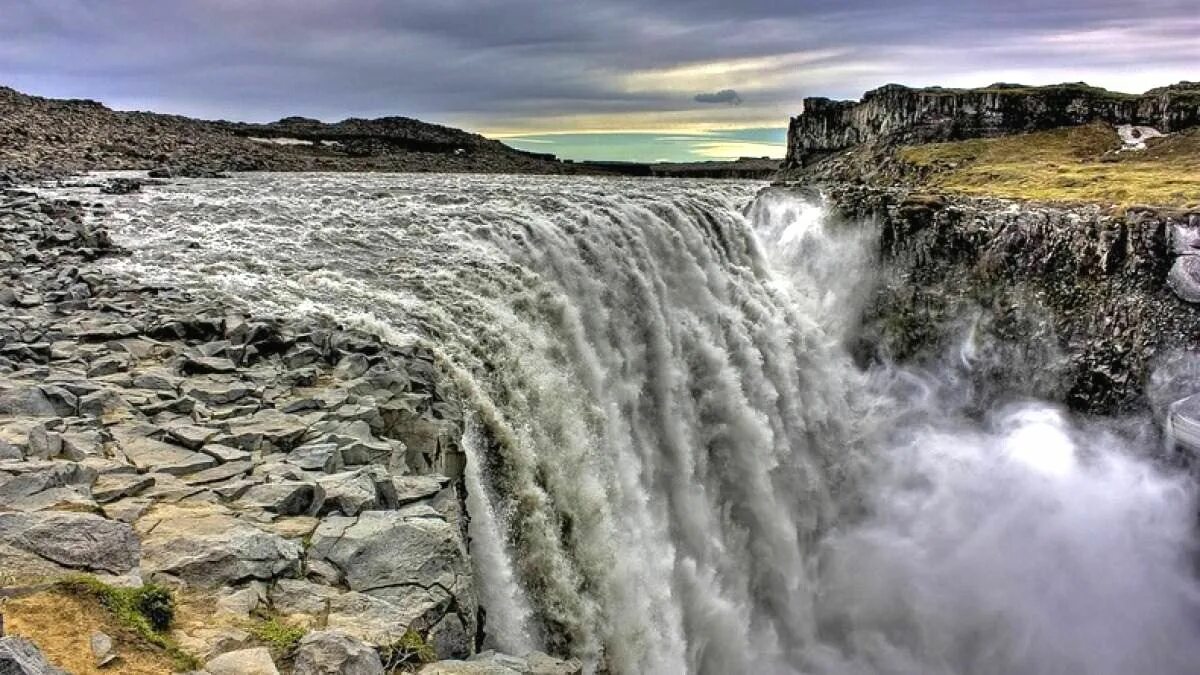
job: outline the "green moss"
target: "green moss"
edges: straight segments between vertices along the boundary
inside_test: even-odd
[[[253,623],[246,628],[257,640],[264,643],[276,653],[285,656],[293,652],[302,638],[306,635],[308,631],[301,627],[290,625],[280,621],[278,617],[272,617]]]
[[[147,642],[165,650],[178,670],[195,670],[201,665],[197,659],[183,651],[166,633],[174,619],[175,603],[170,591],[161,585],[151,584],[129,588],[112,586],[88,575],[77,575],[59,581],[55,586],[62,591],[79,596],[94,598],[105,608],[122,628],[131,632]]]

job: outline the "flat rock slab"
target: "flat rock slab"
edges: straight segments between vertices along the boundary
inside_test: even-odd
[[[0,513],[0,541],[53,562],[65,568],[123,574],[128,572],[138,565],[140,550],[138,539],[129,525],[86,513],[60,512],[49,511],[34,513]]]
[[[301,545],[260,529],[235,517],[226,509],[212,504],[195,503],[191,504],[161,504],[137,521],[136,528],[143,538],[142,570],[148,574],[161,572],[173,575],[193,587],[210,588],[252,579],[267,580],[283,574],[298,572],[302,550]]]
[[[121,449],[132,464],[142,470],[158,472],[181,476],[195,473],[216,466],[217,460],[208,454],[193,451],[145,437],[127,436],[119,440]]]

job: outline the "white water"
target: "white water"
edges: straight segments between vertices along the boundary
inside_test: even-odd
[[[842,347],[870,282],[869,229],[830,232],[820,206],[744,183],[456,176],[266,176],[169,186],[114,201],[120,242],[138,250],[128,266],[147,277],[241,298],[261,311],[331,314],[395,340],[430,339],[463,384],[478,425],[468,437],[472,551],[483,588],[490,642],[502,649],[568,651],[620,673],[1192,673],[1200,662],[1200,594],[1193,574],[1195,495],[1191,483],[1152,468],[1146,441],[1075,421],[1049,405],[1034,403],[994,411],[982,421],[962,414],[972,395],[958,384],[971,359],[951,359],[940,373],[856,369]]]

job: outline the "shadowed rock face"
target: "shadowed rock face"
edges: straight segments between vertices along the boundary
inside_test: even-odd
[[[872,221],[879,227],[879,252],[884,273],[866,308],[858,349],[862,358],[878,356],[933,366],[930,360],[951,351],[975,363],[976,387],[1065,402],[1074,409],[1094,413],[1111,413],[1146,407],[1145,389],[1158,361],[1172,352],[1191,348],[1200,329],[1200,312],[1193,303],[1200,298],[1170,270],[1195,261],[1190,243],[1200,230],[1200,213],[1147,209],[1113,212],[1094,206],[1021,205],[998,199],[928,197],[903,189],[843,187],[830,190],[836,209],[853,222]]]
[[[1151,90],[1140,96],[1117,93],[1081,84],[1069,84],[1041,87],[999,84],[972,90],[933,88],[915,89],[893,84],[866,93],[860,102],[805,98],[803,114],[790,119],[786,167],[798,168],[825,154],[863,144],[902,145],[998,136],[1101,121],[1110,123],[1144,125],[1168,132],[1200,124],[1200,84],[1184,82],[1168,87]]]

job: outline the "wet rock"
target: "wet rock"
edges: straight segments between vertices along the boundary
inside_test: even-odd
[[[205,665],[205,671],[210,675],[279,675],[278,671],[271,658],[269,650],[265,647],[256,647],[222,654],[208,661]]]
[[[50,664],[38,648],[31,642],[21,637],[16,636],[0,637],[0,673],[7,675],[67,675],[66,671],[60,669]]]
[[[1172,291],[1181,299],[1190,303],[1200,303],[1200,256],[1194,255],[1181,255],[1175,259],[1168,275],[1168,284]]]

